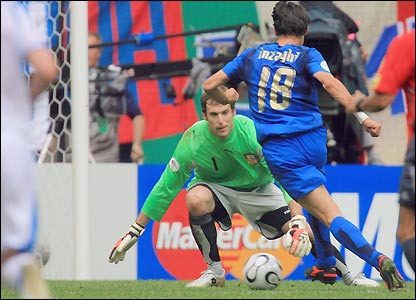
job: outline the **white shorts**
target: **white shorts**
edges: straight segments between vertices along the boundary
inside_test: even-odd
[[[231,227],[232,214],[237,213],[245,217],[252,227],[268,239],[275,239],[281,235],[280,228],[272,228],[266,224],[258,221],[263,217],[263,215],[269,212],[281,209],[279,213],[279,218],[283,224],[290,220],[291,217],[289,208],[280,189],[272,183],[261,186],[251,191],[239,191],[215,183],[203,182],[197,182],[189,187],[188,190],[195,186],[200,185],[208,186],[222,204],[226,210],[230,219],[226,221],[222,220],[217,220],[222,230],[229,230]]]

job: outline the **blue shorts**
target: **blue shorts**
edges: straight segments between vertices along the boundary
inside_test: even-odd
[[[324,125],[307,132],[288,137],[274,137],[264,140],[262,144],[264,156],[270,170],[275,178],[286,190],[292,198],[297,199],[301,198],[321,185],[326,183],[326,176],[324,168],[327,160],[326,135],[326,129]]]

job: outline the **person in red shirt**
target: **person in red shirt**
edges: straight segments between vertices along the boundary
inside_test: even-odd
[[[398,91],[401,89],[405,92],[406,106],[406,115],[408,134],[408,146],[407,150],[400,182],[399,193],[400,191],[399,202],[400,206],[398,226],[396,236],[411,267],[415,270],[415,138],[414,134],[415,124],[415,28],[405,33],[396,37],[391,41],[381,65],[375,76],[373,89],[373,93],[368,97],[357,91],[353,96],[354,101],[346,107],[346,112],[351,113],[359,111],[376,112],[384,109],[393,102]]]

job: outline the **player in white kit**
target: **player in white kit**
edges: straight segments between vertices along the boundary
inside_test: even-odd
[[[47,87],[57,76],[57,70],[53,56],[46,44],[45,34],[37,31],[24,7],[16,1],[1,2],[1,277],[2,281],[17,291],[22,298],[50,298],[49,290],[40,273],[39,261],[33,253],[33,247],[36,240],[36,221],[37,200],[34,173],[34,157],[31,151],[30,140],[33,99]],[[24,63],[29,63],[35,70],[28,81],[24,74]]]

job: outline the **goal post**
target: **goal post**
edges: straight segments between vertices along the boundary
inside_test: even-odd
[[[89,144],[89,128],[88,124],[89,112],[88,71],[88,1],[70,1],[70,11],[71,15],[70,19],[71,35],[70,41],[71,63],[70,73],[71,83],[72,131],[72,161],[73,183],[74,214],[75,266],[75,279],[89,279],[89,217],[88,180],[89,160],[88,162]]]
[[[64,182],[48,192],[53,193],[62,193],[59,189],[69,183],[70,178],[64,178],[70,165],[72,181],[70,203],[62,204],[62,207],[70,206],[72,213],[72,226],[61,233],[71,241],[74,264],[72,277],[77,280],[90,279],[90,237],[89,184],[89,122],[88,65],[88,1],[22,1],[34,21],[34,25],[44,32],[50,50],[53,54],[59,71],[58,79],[44,94],[35,101],[34,112],[33,134],[31,146],[37,155],[38,164],[49,163],[56,163],[56,176]],[[39,238],[43,234],[46,241],[52,240],[53,233],[51,228],[60,228],[59,219],[49,220],[50,216],[46,214],[39,224]],[[45,207],[44,199],[39,198],[39,208]],[[31,72],[30,66],[24,66],[27,74]],[[40,190],[48,182],[39,182]],[[50,253],[54,256],[60,253]],[[44,191],[38,195],[45,195]],[[65,198],[60,201],[70,200]],[[40,239],[40,243],[45,242]]]

